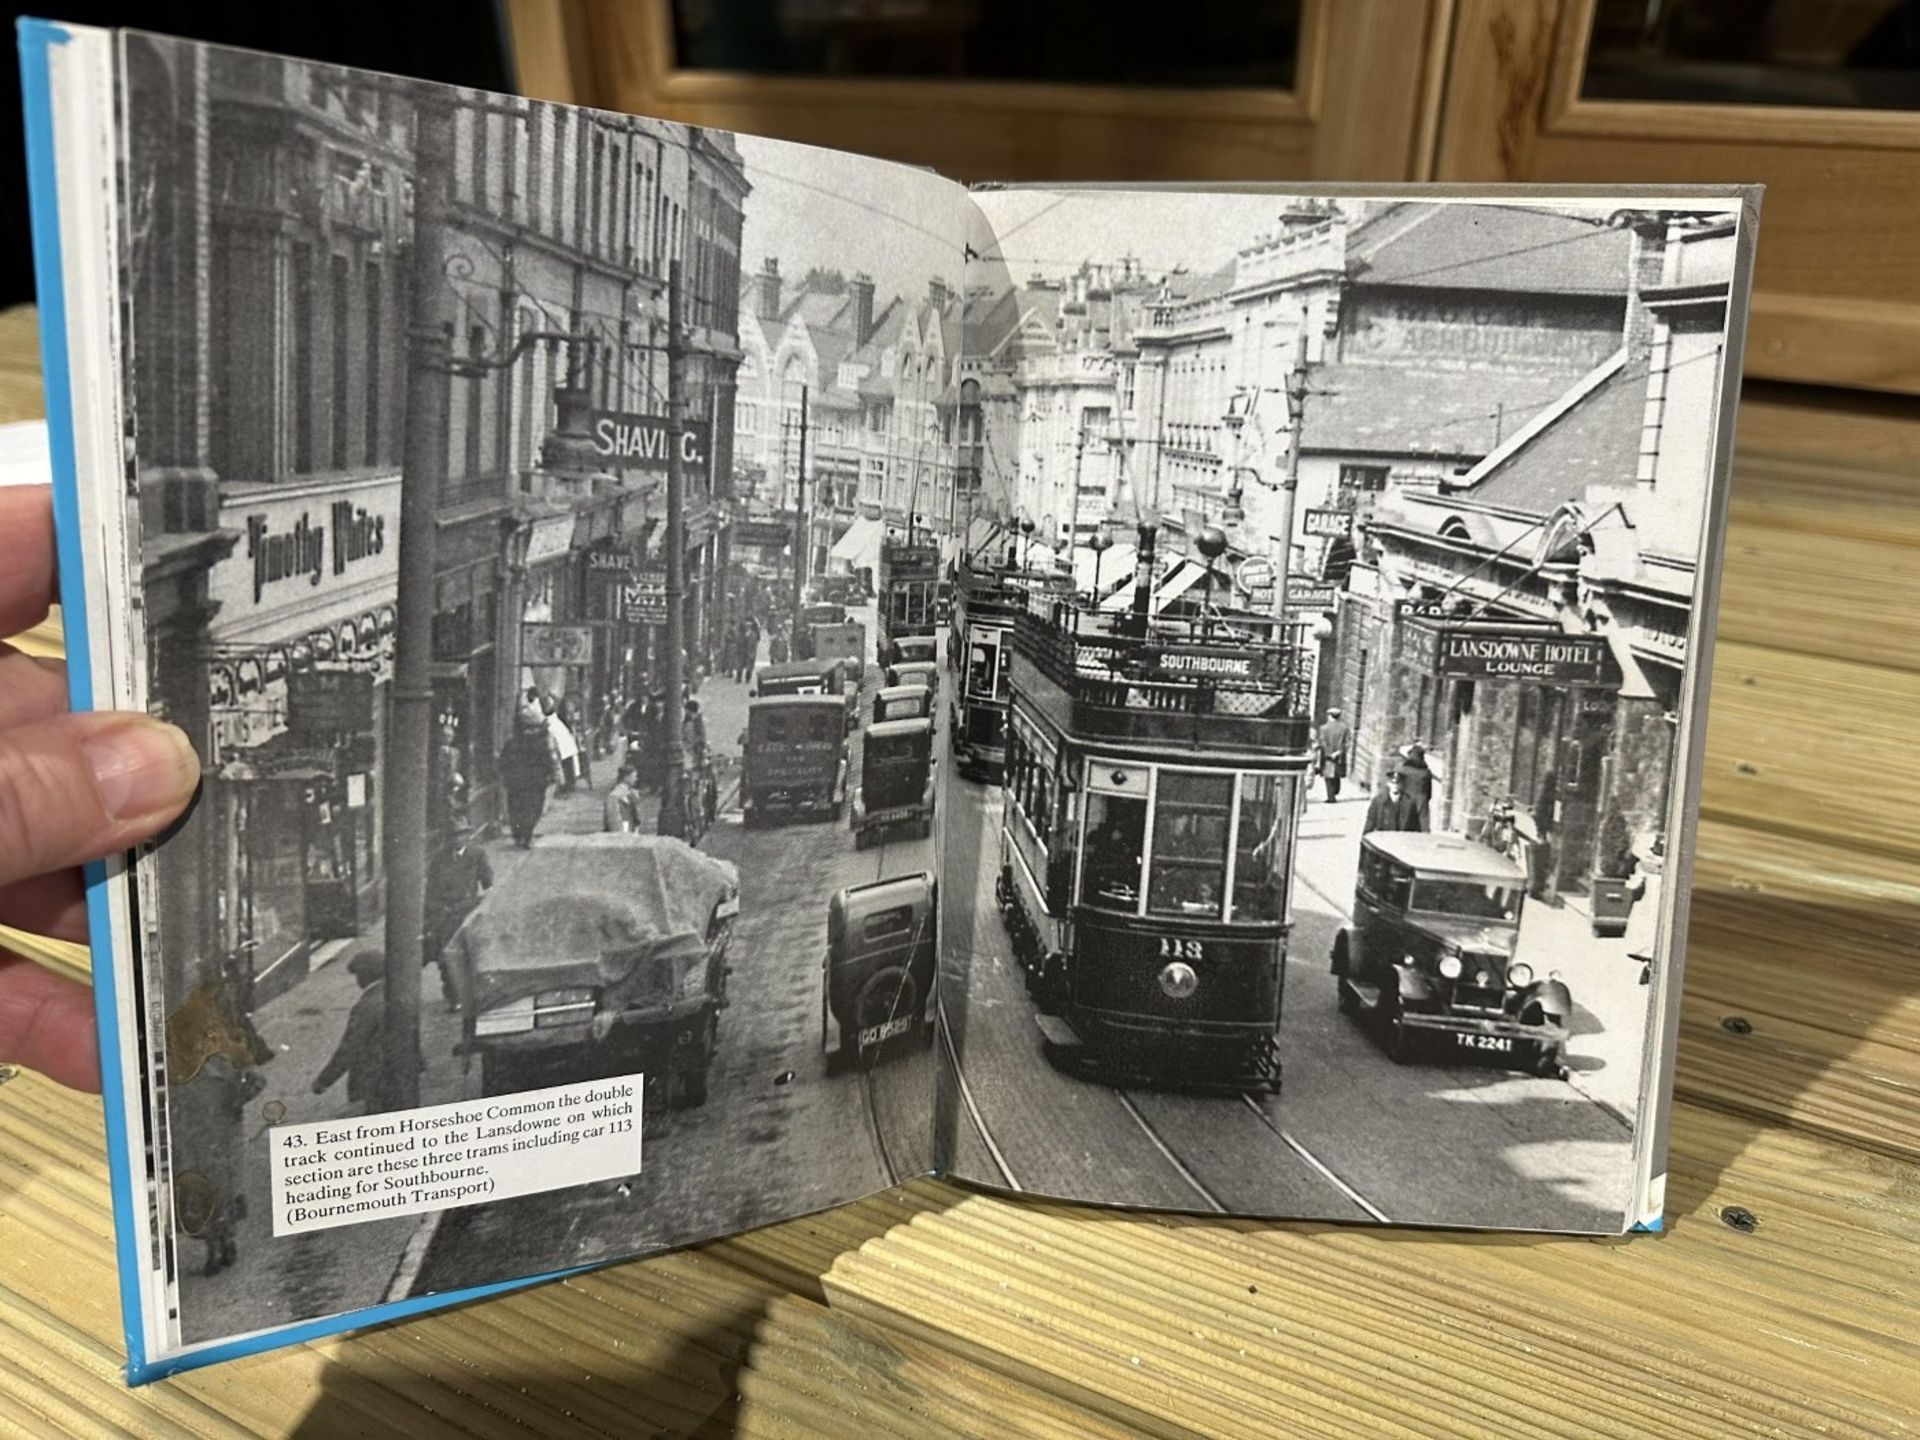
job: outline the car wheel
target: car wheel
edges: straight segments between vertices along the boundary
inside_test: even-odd
[[[680,1099],[682,1108],[696,1108],[705,1104],[708,1094],[708,1079],[706,1069],[702,1068],[683,1072],[680,1078]]]
[[[874,973],[860,989],[851,1008],[857,1046],[860,1033],[903,1015],[919,1013],[921,1006],[920,987],[909,970],[901,966],[892,966]],[[860,1057],[865,1060],[867,1051],[863,1050]]]
[[[483,1054],[481,1062],[481,1094],[488,1097],[512,1093],[527,1088],[523,1082],[524,1066],[517,1058],[505,1053],[494,1052]]]
[[[1384,1046],[1388,1058],[1396,1065],[1407,1063],[1410,1057],[1412,1035],[1405,1021],[1403,1009],[1396,995],[1392,1000],[1383,1003],[1381,1010],[1384,1023]]]

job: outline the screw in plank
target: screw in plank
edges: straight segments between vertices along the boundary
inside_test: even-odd
[[[1723,1018],[1721,1022],[1722,1028],[1733,1034],[1742,1036],[1750,1034],[1753,1028],[1751,1023],[1743,1016],[1731,1015]]]
[[[1758,1221],[1752,1212],[1741,1206],[1727,1206],[1720,1209],[1720,1218],[1728,1227],[1745,1234],[1752,1234],[1758,1227]]]

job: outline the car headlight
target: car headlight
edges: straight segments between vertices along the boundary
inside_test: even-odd
[[[1447,954],[1440,959],[1438,967],[1439,972],[1442,977],[1451,980],[1457,979],[1462,973],[1462,961],[1458,955]]]
[[[1193,968],[1182,962],[1176,961],[1165,966],[1158,974],[1158,982],[1164,993],[1170,998],[1178,1000],[1188,998],[1197,990],[1198,977]]]
[[[1534,977],[1534,973],[1531,967],[1524,962],[1515,962],[1508,967],[1507,974],[1507,980],[1510,985],[1516,987],[1525,987],[1531,983]]]

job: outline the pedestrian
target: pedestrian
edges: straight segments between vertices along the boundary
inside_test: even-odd
[[[602,692],[599,707],[594,723],[592,745],[595,758],[605,757],[614,753],[616,743],[615,732],[619,725],[624,707],[617,693]]]
[[[603,831],[610,833],[639,833],[641,829],[638,791],[634,783],[636,777],[635,768],[631,763],[623,763],[619,769],[614,783],[603,801]]]
[[[243,1124],[247,1103],[267,1087],[258,1069],[277,1053],[258,1032],[246,1007],[251,980],[236,957],[208,973],[168,1019],[167,1048],[171,1084],[167,1101],[174,1161],[174,1219],[182,1233],[199,1239],[207,1246],[202,1273],[210,1276],[236,1262],[236,1226],[246,1213]]]
[[[1560,786],[1556,766],[1550,763],[1541,779],[1530,815],[1529,895],[1552,908],[1560,908],[1561,902],[1555,879],[1558,823],[1560,816]]]
[[[323,1094],[344,1075],[347,1082],[348,1106],[359,1106],[361,1115],[375,1114],[390,1108],[386,1073],[387,1049],[385,1042],[385,955],[379,948],[370,946],[358,950],[347,962],[348,970],[361,988],[349,1012],[346,1024],[334,1051],[312,1083],[313,1094]]]
[[[439,837],[428,859],[425,947],[423,963],[438,966],[442,997],[451,1011],[458,1008],[459,997],[453,969],[447,957],[447,947],[494,879],[488,855],[472,830],[462,830]]]
[[[578,700],[571,694],[559,701],[558,714],[575,748],[577,778],[590,789],[592,785],[592,750],[589,733]]]
[[[750,681],[757,666],[762,636],[762,627],[756,618],[750,617],[745,621],[741,680]]]
[[[578,745],[572,731],[560,713],[552,695],[543,695],[540,704],[544,721],[559,768],[558,790],[563,794],[573,792],[579,778]]]
[[[1634,844],[1631,854],[1633,869],[1628,881],[1628,893],[1632,900],[1625,933],[1626,948],[1629,958],[1641,964],[1644,984],[1656,959],[1664,870],[1664,840],[1658,836],[1645,836]]]
[[[1388,772],[1382,785],[1373,795],[1363,824],[1362,835],[1382,831],[1417,831],[1424,828],[1417,808],[1406,793],[1403,778],[1398,770]]]
[[[513,733],[501,750],[499,769],[514,844],[521,849],[530,848],[536,825],[543,814],[548,786],[555,780],[558,762],[545,718],[536,702],[521,709]]]
[[[1341,708],[1333,707],[1326,712],[1327,717],[1316,738],[1316,768],[1324,784],[1326,801],[1337,801],[1349,761],[1352,735],[1351,727],[1343,720]]]
[[[734,620],[725,627],[720,644],[720,663],[721,673],[729,680],[738,680],[739,656],[741,641],[741,628],[738,621]]]
[[[1412,806],[1418,822],[1410,828],[1425,832],[1431,829],[1431,804],[1434,776],[1426,762],[1424,745],[1416,740],[1405,747],[1402,760],[1397,772],[1407,799]]]
[[[790,652],[788,639],[784,628],[775,627],[769,645],[769,663],[776,665],[787,663]]]

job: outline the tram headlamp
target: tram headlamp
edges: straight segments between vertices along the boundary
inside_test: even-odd
[[[1157,979],[1162,990],[1170,999],[1183,1000],[1191,996],[1198,988],[1198,975],[1192,967],[1183,962],[1168,963],[1159,973]]]
[[[1438,965],[1439,974],[1450,981],[1459,978],[1463,968],[1461,958],[1456,954],[1451,954],[1442,955]]]
[[[1510,985],[1517,988],[1529,985],[1535,976],[1531,967],[1524,962],[1515,962],[1508,967],[1506,979]]]

